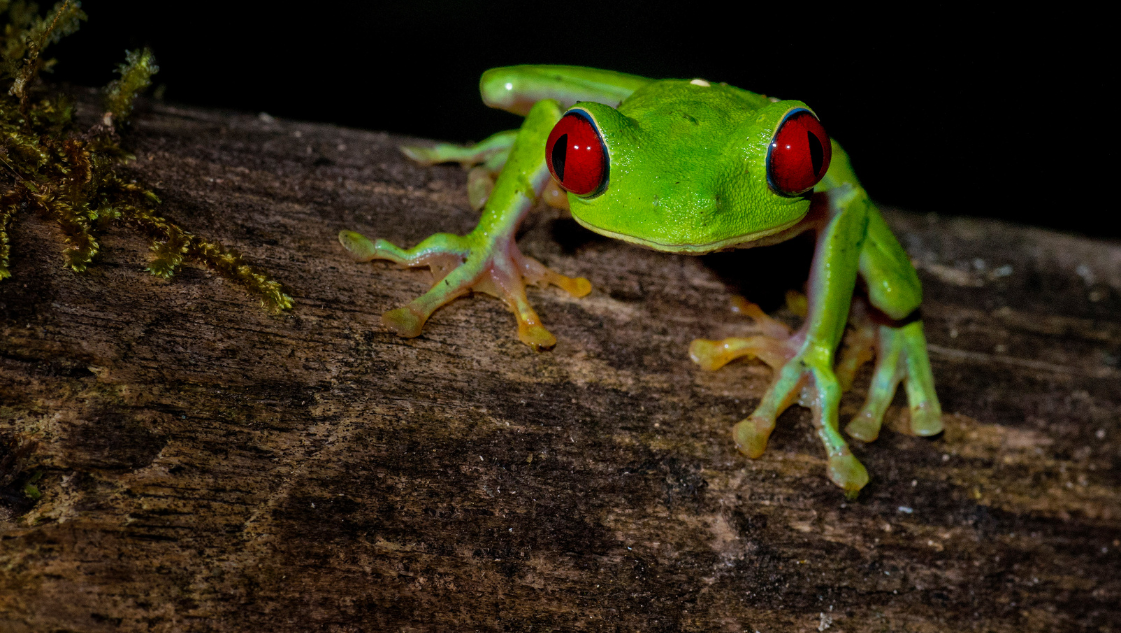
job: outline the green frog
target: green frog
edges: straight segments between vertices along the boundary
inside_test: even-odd
[[[384,326],[403,337],[416,337],[436,308],[475,290],[501,298],[516,316],[519,339],[536,350],[550,349],[556,342],[527,301],[526,284],[557,286],[577,297],[591,292],[588,280],[561,275],[519,251],[515,231],[538,200],[567,209],[578,223],[591,231],[655,250],[692,255],[778,243],[811,230],[817,237],[806,299],[804,325],[795,332],[744,300],[739,309],[754,319],[763,333],[752,337],[692,341],[689,352],[695,363],[713,370],[738,357],[756,357],[774,368],[776,376],[754,412],[731,429],[736,447],[750,458],[762,456],[778,415],[795,402],[812,409],[816,431],[826,450],[828,478],[851,495],[865,486],[870,478],[841,435],[838,405],[861,363],[877,357],[867,401],[844,429],[862,442],[875,440],[899,382],[903,382],[909,404],[909,432],[930,437],[943,429],[920,317],[921,285],[908,257],[859,182],[843,149],[827,135],[816,113],[802,101],[777,99],[707,80],[656,80],[623,73],[571,66],[513,66],[488,70],[480,79],[484,103],[525,117],[520,129],[501,132],[473,146],[402,147],[405,155],[424,164],[454,161],[473,167],[468,178],[469,199],[483,211],[478,225],[469,235],[434,234],[410,250],[342,230],[339,240],[360,261],[384,259],[409,267],[429,266],[437,280],[426,294],[383,315]],[[867,296],[853,297],[858,278],[864,281]]]

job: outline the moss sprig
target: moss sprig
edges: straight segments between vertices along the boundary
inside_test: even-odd
[[[158,72],[159,68],[151,51],[146,48],[140,51],[127,51],[126,56],[126,62],[118,66],[119,79],[113,81],[106,87],[105,96],[105,103],[106,113],[116,122],[125,122],[131,113],[135,97],[151,85],[151,77]]]
[[[56,43],[62,38],[77,31],[80,25],[87,17],[76,0],[66,0],[57,3],[47,16],[39,17],[36,3],[12,2],[5,0],[0,3],[0,11],[6,11],[9,21],[4,30],[4,43],[0,48],[3,64],[3,72],[13,80],[8,93],[19,99],[22,110],[26,111],[31,84],[41,71],[50,69],[56,62],[52,59],[46,59],[41,55],[49,45]]]
[[[6,19],[0,37],[0,77],[11,81],[11,88],[0,96],[0,281],[11,275],[9,233],[12,222],[28,210],[59,226],[65,243],[64,266],[81,273],[92,263],[101,248],[96,236],[111,225],[121,225],[152,239],[150,273],[168,279],[186,262],[203,265],[242,285],[273,309],[291,309],[292,301],[277,282],[250,266],[235,252],[185,230],[156,212],[161,202],[151,190],[122,177],[121,166],[133,158],[119,146],[118,129],[128,121],[138,94],[147,88],[158,68],[150,50],[127,51],[125,62],[117,68],[119,76],[104,91],[105,114],[100,123],[85,131],[76,128],[73,102],[67,95],[50,95],[37,85],[38,74],[54,64],[42,56],[46,47],[73,32],[86,17],[76,0],[58,2],[47,16],[40,17],[35,3],[0,1],[0,19]]]

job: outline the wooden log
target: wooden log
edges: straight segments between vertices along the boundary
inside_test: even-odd
[[[109,233],[96,263],[83,275],[62,269],[58,230],[31,217],[13,227],[13,278],[0,283],[0,625],[3,631],[446,631],[450,630],[723,631],[1117,631],[1121,616],[1121,245],[985,220],[887,213],[925,283],[924,315],[947,431],[933,440],[886,432],[873,444],[852,443],[873,479],[856,501],[847,501],[825,476],[823,453],[804,408],[785,413],[763,458],[751,461],[735,452],[728,429],[753,409],[772,373],[755,361],[702,372],[685,355],[690,339],[750,333],[753,325],[726,309],[740,292],[794,324],[780,297],[805,281],[810,247],[806,241],[700,258],[663,255],[600,238],[545,209],[527,222],[521,248],[559,271],[591,279],[595,291],[581,300],[548,289],[529,296],[560,344],[538,354],[517,341],[513,317],[490,297],[463,298],[436,313],[421,337],[403,340],[383,330],[378,317],[427,289],[428,273],[352,262],[334,238],[343,227],[410,245],[436,231],[467,232],[474,225],[459,167],[420,168],[402,159],[388,134],[158,104],[139,117],[125,141],[138,157],[130,169],[164,199],[164,212],[187,229],[220,241],[281,280],[298,304],[288,313],[270,314],[235,284],[190,265],[169,282],[146,274],[145,242],[126,232]],[[870,378],[866,369],[844,401],[843,416],[857,411]]]

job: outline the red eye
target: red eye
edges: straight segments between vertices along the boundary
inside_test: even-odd
[[[768,183],[774,192],[787,196],[797,196],[809,190],[820,181],[828,169],[831,157],[831,145],[828,137],[818,119],[806,109],[797,109],[787,115],[779,126],[768,153],[767,164]]]
[[[606,149],[597,130],[587,116],[578,111],[566,113],[555,126],[549,136],[546,145],[546,161],[553,178],[566,190],[578,195],[588,195],[601,191],[607,182],[608,164]]]

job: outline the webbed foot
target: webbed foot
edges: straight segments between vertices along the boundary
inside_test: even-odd
[[[826,450],[828,475],[835,484],[850,493],[856,493],[870,481],[867,471],[851,452],[839,431],[839,405],[842,392],[841,386],[830,364],[830,353],[807,341],[777,372],[774,380],[757,408],[750,416],[733,427],[733,435],[737,448],[748,457],[757,458],[763,453],[778,416],[792,404],[796,403],[812,409],[814,427]]]
[[[571,278],[554,272],[536,260],[521,253],[512,236],[489,240],[475,233],[464,236],[442,233],[431,236],[412,249],[402,249],[383,239],[373,241],[353,231],[340,231],[339,240],[357,261],[388,260],[407,267],[429,267],[435,278],[434,286],[425,294],[406,305],[383,314],[382,323],[390,330],[403,337],[418,337],[427,320],[436,309],[456,298],[474,291],[486,293],[503,300],[517,318],[519,339],[536,350],[550,349],[557,340],[543,325],[526,298],[525,289],[527,283],[543,287],[555,285],[578,297],[588,294],[592,286],[585,278]]]
[[[696,340],[689,346],[692,359],[706,369],[716,369],[736,358],[745,357],[759,358],[776,370],[776,376],[756,410],[733,427],[732,434],[737,449],[748,457],[757,458],[763,454],[777,417],[792,404],[797,403],[812,409],[814,425],[827,453],[829,478],[848,493],[855,493],[865,486],[869,479],[866,469],[852,454],[839,431],[838,409],[842,388],[831,366],[832,352],[806,341],[803,331],[793,332],[784,324],[769,317],[755,304],[736,298],[738,311],[751,317],[764,334],[746,338],[730,338],[720,341]]]
[[[827,450],[829,476],[833,482],[850,493],[858,492],[869,480],[866,469],[853,455],[838,431],[838,414],[840,395],[851,387],[858,369],[875,355],[876,362],[868,397],[860,412],[844,428],[850,436],[868,442],[877,438],[887,409],[900,382],[904,383],[910,410],[909,433],[919,436],[930,436],[942,432],[941,410],[935,391],[921,320],[900,325],[896,322],[876,323],[871,317],[871,309],[863,299],[853,300],[849,328],[834,370],[829,363],[830,353],[806,342],[803,331],[793,332],[784,324],[769,317],[757,306],[737,297],[734,301],[735,310],[752,318],[764,334],[746,338],[729,338],[721,341],[695,340],[690,347],[690,357],[705,369],[714,370],[737,358],[759,358],[776,370],[776,377],[753,414],[735,425],[732,432],[737,449],[754,459],[763,454],[777,417],[794,402],[812,409],[818,434]],[[787,296],[788,305],[797,314],[802,296],[795,293]]]
[[[903,382],[909,405],[910,420],[906,431],[915,436],[931,436],[942,432],[941,409],[936,395],[921,320],[898,327],[887,325],[871,325],[875,332],[876,362],[871,385],[865,404],[846,426],[846,433],[867,443],[877,439],[885,413],[893,398],[898,384]]]
[[[797,341],[791,341],[794,334],[789,327],[765,314],[759,306],[737,296],[732,299],[732,309],[735,313],[745,315],[752,319],[763,334],[746,338],[732,337],[721,340],[696,339],[690,344],[689,351],[691,359],[705,369],[713,371],[738,358],[758,358],[776,370],[796,353]]]

